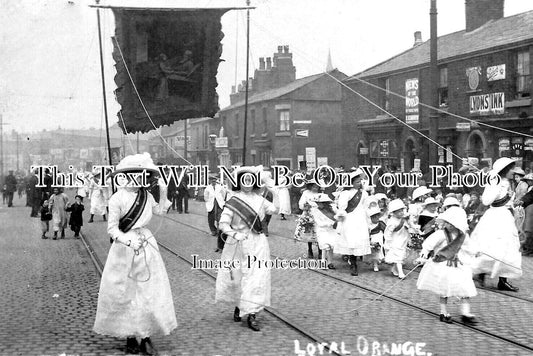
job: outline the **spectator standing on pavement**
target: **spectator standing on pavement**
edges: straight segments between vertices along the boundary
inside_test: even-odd
[[[30,217],[37,217],[38,215],[39,209],[42,204],[41,201],[41,192],[40,188],[36,187],[37,183],[38,183],[38,179],[34,172],[30,172],[28,180],[27,193],[27,199],[29,202],[32,209],[31,212]]]
[[[42,233],[41,239],[47,239],[46,233],[49,231],[49,221],[52,220],[52,214],[49,209],[48,204],[49,206],[49,201],[45,200],[42,205],[40,212],[41,227]]]
[[[499,276],[498,290],[515,291],[519,290],[508,282],[507,278],[517,278],[522,276],[520,246],[518,232],[513,214],[511,211],[514,193],[511,189],[511,183],[515,161],[504,156],[495,161],[490,176],[489,184],[485,187],[482,197],[482,204],[490,207],[480,219],[472,234],[473,241],[480,246],[480,250],[483,254],[477,259],[474,268],[474,274],[480,274],[479,279],[483,285],[486,272],[491,274],[491,278]]]
[[[275,214],[277,209],[273,204],[262,197],[258,182],[252,185],[246,184],[245,173],[261,175],[261,167],[245,167],[238,168],[236,172],[237,186],[232,188],[237,192],[226,203],[220,219],[220,228],[228,237],[222,252],[221,260],[236,261],[240,262],[239,268],[232,269],[224,268],[219,269],[216,282],[216,301],[232,302],[236,306],[233,315],[234,321],[239,322],[246,314],[248,327],[259,332],[260,328],[256,320],[256,314],[270,305],[271,287],[270,282],[271,276],[270,269],[259,265],[266,263],[270,260],[270,250],[267,238],[263,232],[262,220],[266,214]],[[248,263],[248,255],[257,258]]]
[[[90,211],[91,216],[88,222],[91,223],[94,221],[94,215],[100,215],[103,217],[103,221],[106,221],[106,206],[107,204],[106,199],[107,189],[101,185],[104,183],[100,180],[101,172],[97,172],[93,177],[90,182],[90,198],[91,202]]]
[[[187,173],[185,173],[177,188],[177,207],[178,213],[183,213],[187,214],[189,213],[188,209],[189,191],[189,186],[188,177]]]
[[[417,289],[431,291],[440,296],[440,322],[452,323],[452,319],[447,310],[447,300],[451,297],[461,298],[462,302],[461,308],[462,322],[470,324],[478,323],[470,310],[470,298],[476,296],[477,292],[472,277],[472,271],[469,262],[474,251],[469,249],[468,224],[465,211],[459,207],[452,207],[438,216],[439,223],[443,224],[443,228],[435,232],[426,239],[422,245],[421,259],[427,260],[418,278]],[[433,257],[428,260],[431,251],[433,251]]]
[[[167,198],[171,203],[171,210],[176,210],[177,208],[177,187],[176,183],[174,179],[170,179],[169,182],[167,190]],[[167,167],[166,172],[167,172],[171,171]]]
[[[61,239],[65,238],[65,232],[64,230],[67,224],[66,207],[68,200],[68,196],[64,193],[57,186],[52,189],[53,193],[49,200],[49,208],[52,213],[52,218],[54,235],[53,239],[56,240],[58,232],[61,231]]]
[[[83,218],[82,214],[84,210],[83,197],[79,195],[75,195],[75,202],[71,205],[67,205],[66,211],[70,212],[69,224],[71,227],[71,229],[74,233],[74,237],[79,237],[80,230],[83,225]]]
[[[225,193],[222,185],[217,182],[217,177],[213,175],[209,177],[209,185],[205,188],[204,193],[204,198],[206,210],[208,214],[208,223],[212,236],[218,236],[218,224],[222,210],[224,206],[225,202]],[[222,248],[221,244],[217,244],[217,252],[220,252]]]
[[[8,175],[5,180],[6,191],[8,207],[12,207],[13,205],[13,199],[14,193],[17,189],[17,180],[13,173],[14,173],[13,170],[10,170]]]
[[[177,323],[169,280],[155,237],[146,227],[154,214],[164,214],[170,206],[167,196],[166,187],[161,179],[158,180],[160,200],[158,204],[146,188],[130,186],[118,189],[109,202],[109,211],[108,232],[114,242],[110,248],[101,279],[94,331],[99,334],[126,339],[126,353],[143,353],[147,355],[157,354],[150,337],[157,334],[167,335],[177,327]],[[127,156],[118,164],[114,173],[149,171],[153,176],[159,171],[148,153]],[[121,182],[120,186],[126,186],[129,182]]]

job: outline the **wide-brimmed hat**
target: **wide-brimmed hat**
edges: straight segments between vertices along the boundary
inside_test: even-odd
[[[513,173],[517,175],[525,176],[526,175],[525,171],[521,168],[519,167],[517,167],[513,169]]]
[[[315,202],[320,203],[332,202],[331,198],[326,194],[322,193],[320,193],[313,199]]]
[[[530,173],[526,174],[523,178],[522,176],[522,180],[529,180],[533,181],[533,173]]]
[[[425,186],[420,186],[413,191],[412,195],[412,199],[415,200],[419,198],[424,195],[428,194],[432,192],[433,191]]]
[[[386,194],[382,193],[377,193],[373,196],[378,200],[382,200],[385,199],[385,200],[389,200],[389,199]]]
[[[389,205],[389,210],[390,212],[394,212],[398,210],[405,209],[406,207],[402,200],[400,199],[395,199],[391,201]]]
[[[468,232],[468,225],[467,216],[465,211],[459,207],[452,206],[444,212],[437,216],[437,220],[445,221],[449,223],[464,233]]]
[[[348,173],[350,180],[356,177],[364,175],[364,171],[362,169],[358,168],[357,169],[353,169],[352,171]]]
[[[383,213],[382,212],[381,210],[378,206],[374,206],[370,208],[369,208],[368,212],[368,216],[372,217],[372,216]]]
[[[158,168],[154,163],[149,153],[145,152],[146,153],[131,155],[124,157],[116,167],[115,171],[112,173],[114,174],[126,172],[137,172],[148,171],[154,173],[158,173]]]
[[[460,207],[461,205],[457,198],[453,197],[448,197],[444,199],[442,206],[445,207],[451,207],[455,206]]]
[[[440,201],[439,201],[432,197],[427,197],[429,198],[426,198],[423,204],[425,206],[426,206],[434,204],[439,205],[441,204]]]
[[[494,162],[493,167],[491,171],[492,174],[498,174],[504,169],[510,165],[515,163],[516,161],[510,158],[506,157],[503,157],[498,159]]]

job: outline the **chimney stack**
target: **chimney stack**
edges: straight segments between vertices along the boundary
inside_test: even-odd
[[[280,45],[279,47],[278,45],[278,53],[282,53],[283,48],[284,47]]]
[[[260,57],[259,60],[259,69],[261,70],[265,70],[265,61],[264,57]]]
[[[236,88],[234,84],[232,87],[231,85],[231,94],[235,94],[236,90]]]
[[[465,10],[466,28],[466,32],[472,31],[482,26],[490,20],[496,20],[504,17],[504,0],[465,0]]]
[[[271,70],[272,66],[272,64],[271,57],[267,57],[266,60],[266,68],[267,70]]]
[[[417,31],[415,32],[414,33],[414,43],[413,47],[415,47],[423,43],[422,36],[422,35],[421,31]]]

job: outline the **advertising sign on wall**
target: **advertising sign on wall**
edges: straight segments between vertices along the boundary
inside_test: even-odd
[[[486,73],[487,71],[487,80],[489,81],[493,81],[505,79],[506,73],[505,63],[500,65],[495,66],[487,67]]]
[[[306,161],[307,169],[309,172],[314,170],[317,168],[316,163],[316,148],[314,147],[306,147],[305,150]]]
[[[419,107],[418,109],[419,101],[419,97],[418,78],[413,78],[411,79],[407,79],[405,83],[405,92],[406,100],[405,104],[406,122],[407,123],[415,124],[419,122]]]
[[[497,114],[503,114],[505,109],[505,95],[502,91],[497,93],[494,93],[470,96],[470,114],[484,115]]]

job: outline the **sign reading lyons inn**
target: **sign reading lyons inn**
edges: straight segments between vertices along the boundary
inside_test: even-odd
[[[503,91],[498,93],[494,93],[470,96],[470,114],[483,115],[500,114],[504,114],[505,104],[505,97]]]

